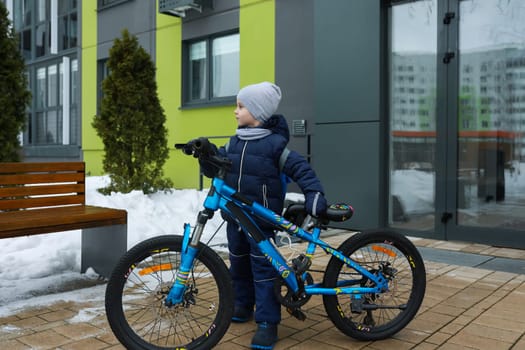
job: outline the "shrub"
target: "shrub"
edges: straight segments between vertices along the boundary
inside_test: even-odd
[[[20,152],[21,146],[19,140],[19,134],[24,130],[26,123],[27,108],[31,99],[31,95],[27,88],[27,81],[25,71],[25,64],[20,52],[17,39],[8,19],[8,13],[4,4],[0,1],[0,115],[0,162],[13,162],[20,161]]]
[[[157,94],[157,87],[155,77],[155,67],[148,53],[140,46],[136,37],[124,30],[121,38],[117,38],[110,50],[108,62],[109,74],[102,84],[103,95],[100,114],[94,117],[93,125],[104,144],[103,170],[109,174],[111,181],[108,187],[98,190],[106,195],[114,191],[125,193],[135,190],[141,190],[146,194],[161,190],[166,190],[172,186],[171,180],[163,178],[162,168],[168,156],[167,137],[167,131],[164,125],[166,119]]]

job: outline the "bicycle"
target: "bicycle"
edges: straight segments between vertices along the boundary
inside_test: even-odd
[[[312,219],[311,227],[303,228],[257,203],[247,199],[223,182],[231,161],[214,154],[208,139],[201,138],[185,144],[177,144],[176,148],[181,149],[187,154],[199,155],[199,159],[216,168],[209,191],[193,228],[186,222],[183,235],[170,235],[154,237],[139,243],[123,255],[110,277],[106,290],[105,304],[108,321],[115,336],[127,349],[209,349],[216,345],[228,330],[233,312],[233,292],[228,269],[222,258],[206,244],[200,241],[206,223],[217,210],[223,210],[238,221],[246,235],[251,235],[277,271],[280,277],[275,281],[275,292],[280,301],[292,315],[303,321],[306,316],[300,309],[315,295],[322,295],[324,307],[328,317],[342,333],[360,340],[377,340],[389,337],[401,330],[414,318],[422,302],[426,286],[426,277],[424,263],[417,249],[405,236],[392,232],[382,231],[357,233],[346,240],[336,249],[320,239],[321,230],[331,222],[343,222],[353,215],[353,207],[343,203],[329,206],[325,215]],[[274,244],[260,233],[254,218],[259,218],[274,225],[278,229],[307,242],[306,251],[287,262]],[[331,255],[321,282],[315,282],[309,270],[317,246]],[[288,217],[305,216],[304,206],[296,204],[287,210]]]

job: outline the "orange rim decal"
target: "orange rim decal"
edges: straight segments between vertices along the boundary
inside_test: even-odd
[[[172,264],[170,263],[164,263],[166,264],[161,264],[148,267],[143,269],[139,271],[139,275],[143,276],[146,275],[156,272],[160,271],[171,270],[172,268]]]
[[[383,253],[393,258],[394,258],[398,255],[393,251],[384,247],[379,246],[375,245],[373,245],[372,248],[374,251]]]

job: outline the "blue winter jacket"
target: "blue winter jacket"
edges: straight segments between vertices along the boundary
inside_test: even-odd
[[[232,167],[225,180],[227,184],[250,199],[259,203],[279,214],[282,212],[285,193],[281,179],[279,165],[279,160],[289,141],[289,130],[285,118],[281,115],[274,115],[264,123],[262,127],[272,130],[272,134],[256,140],[242,140],[237,136],[231,137],[226,150],[224,146],[219,148],[219,153],[232,161]],[[315,173],[305,158],[291,150],[281,171],[292,180],[297,183],[307,198],[317,194],[323,195],[323,188]]]

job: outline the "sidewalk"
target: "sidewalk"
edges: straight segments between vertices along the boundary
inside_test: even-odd
[[[303,309],[308,318],[304,322],[296,320],[283,310],[283,320],[279,330],[280,340],[274,349],[387,349],[391,350],[402,349],[525,349],[525,250],[498,248],[483,245],[448,242],[414,238],[414,242],[420,249],[424,258],[427,272],[427,288],[423,305],[415,319],[404,329],[390,339],[374,342],[357,341],[340,333],[326,316],[321,297],[315,295]],[[103,296],[105,284],[97,287],[102,296],[98,301],[59,302],[51,305],[29,307],[20,312],[0,319],[0,349],[61,349],[65,350],[82,349],[123,349],[111,332],[105,318]],[[248,349],[255,327],[253,321],[245,324],[232,324],[224,338],[216,348],[225,350]],[[322,238],[336,247],[352,233],[334,229],[329,236]],[[314,268],[324,268],[329,257],[319,250],[314,259]]]

